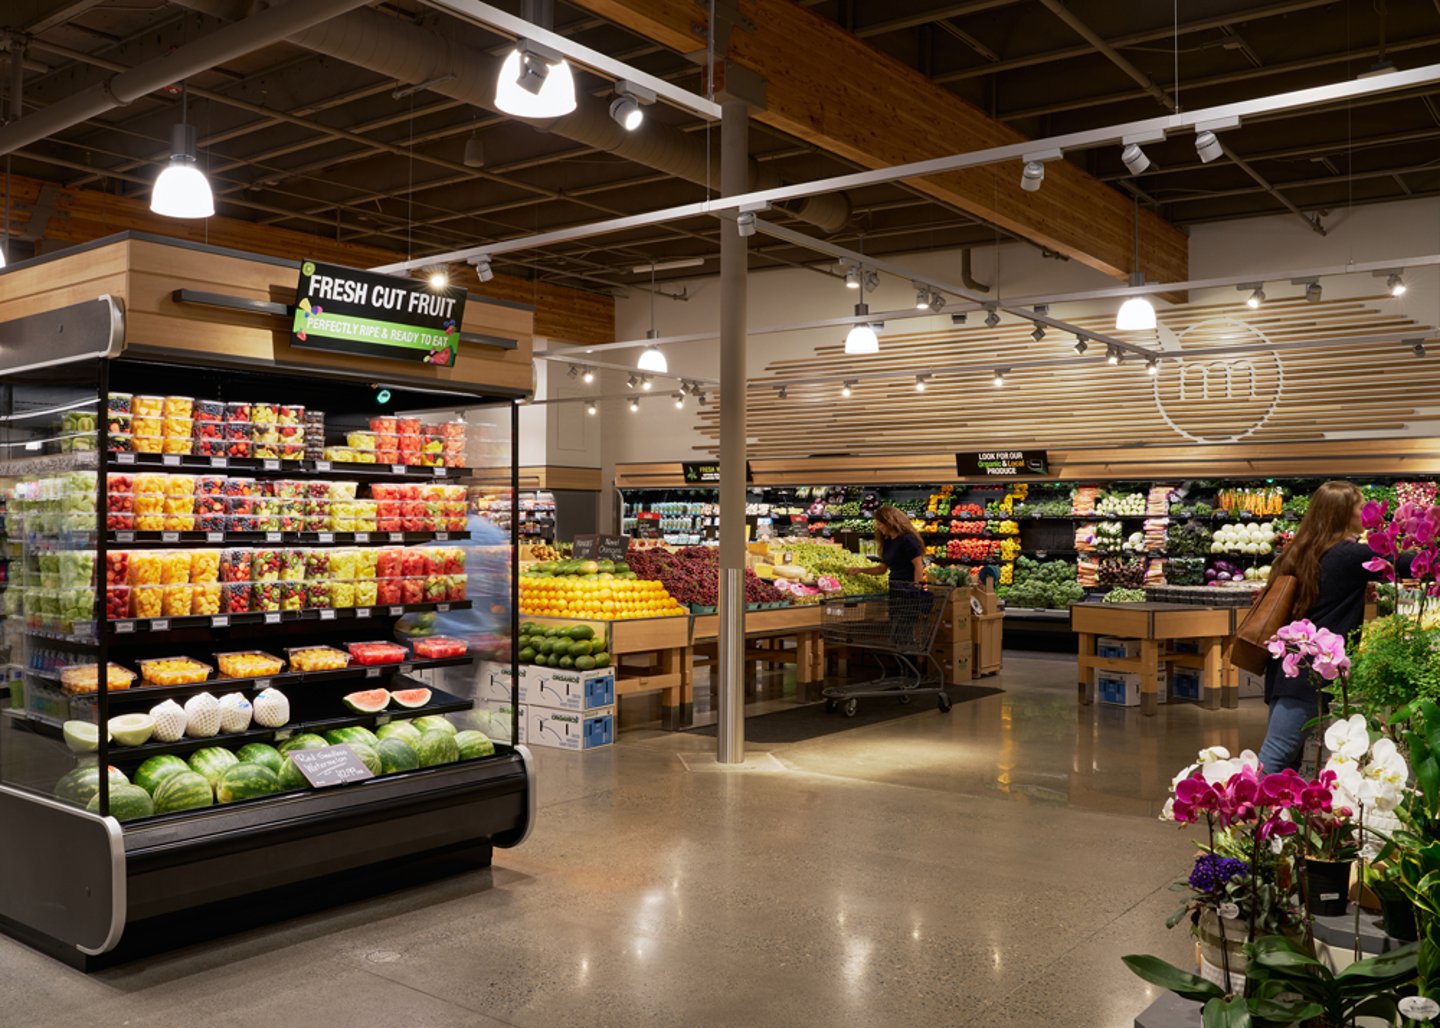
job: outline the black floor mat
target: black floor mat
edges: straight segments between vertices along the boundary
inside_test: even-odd
[[[758,744],[793,743],[833,733],[921,713],[939,717],[948,716],[938,711],[935,693],[924,693],[913,697],[908,704],[902,704],[896,696],[858,698],[857,714],[847,718],[842,711],[827,712],[824,701],[746,718],[745,741]],[[952,703],[958,704],[980,699],[1003,692],[1001,688],[975,685],[956,685],[949,688],[948,693]],[[711,725],[692,729],[697,734],[715,736],[718,726]]]

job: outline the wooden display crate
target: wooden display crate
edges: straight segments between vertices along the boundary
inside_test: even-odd
[[[973,669],[976,676],[988,675],[1000,672],[1002,665],[1002,637],[1004,616],[1002,612],[977,616],[972,619],[972,634],[974,649]]]

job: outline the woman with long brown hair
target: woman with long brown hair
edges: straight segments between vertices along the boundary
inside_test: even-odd
[[[888,571],[892,590],[906,583],[912,584],[924,582],[924,546],[908,515],[891,504],[879,508],[874,515],[876,541],[880,548],[881,564],[858,570],[861,574],[879,575]]]
[[[1366,584],[1380,576],[1362,566],[1375,557],[1373,550],[1356,540],[1361,530],[1362,493],[1348,481],[1328,481],[1317,489],[1294,537],[1272,566],[1271,584],[1286,574],[1295,578],[1295,593],[1290,619],[1304,618],[1345,638],[1363,623]],[[1298,765],[1306,737],[1304,725],[1317,715],[1320,698],[1304,669],[1296,677],[1285,676],[1279,660],[1271,658],[1266,670],[1265,697],[1269,710],[1267,733],[1259,755],[1264,772],[1275,772]],[[1399,573],[1408,573],[1409,555],[1401,555]]]

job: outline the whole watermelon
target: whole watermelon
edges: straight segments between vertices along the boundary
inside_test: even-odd
[[[455,738],[461,760],[471,760],[493,755],[495,751],[494,745],[488,736],[477,730],[466,730],[458,733]]]
[[[398,736],[393,735],[381,739],[377,752],[381,762],[383,775],[414,770],[419,767],[418,757],[409,742]],[[416,732],[416,741],[421,737]]]
[[[203,747],[191,754],[189,761],[190,768],[201,775],[214,787],[225,770],[239,762],[235,754],[224,747]]]
[[[109,791],[109,814],[121,822],[152,816],[156,812],[151,796],[141,787],[130,784],[113,784]],[[100,797],[98,793],[87,803],[86,809],[94,814],[100,811]]]
[[[134,784],[143,788],[153,797],[159,785],[167,778],[175,774],[190,770],[189,765],[178,756],[166,754],[152,757],[143,762],[135,772]]]
[[[446,718],[439,715],[427,715],[412,720],[413,726],[423,734],[435,730],[443,731],[453,736],[458,731],[455,725]]]
[[[216,786],[216,799],[220,804],[224,804],[271,795],[282,791],[279,776],[268,768],[258,764],[241,762],[225,770]]]
[[[159,783],[154,794],[155,813],[167,813],[209,807],[214,803],[213,791],[206,778],[197,772],[186,770],[169,776]]]
[[[379,740],[375,734],[368,729],[361,726],[351,726],[325,732],[325,739],[329,744],[334,745],[349,743],[358,743],[374,749],[378,746]]]
[[[278,749],[263,743],[249,743],[236,752],[238,759],[243,763],[257,764],[266,768],[278,775],[285,759]]]
[[[280,743],[277,750],[283,755],[295,749],[305,750],[320,749],[328,745],[325,739],[318,735],[311,733],[300,733]]]
[[[412,746],[420,740],[422,732],[409,721],[390,721],[378,728],[376,734],[379,740],[383,742],[388,739],[397,738]]]
[[[309,782],[295,765],[293,759],[287,756],[284,761],[278,777],[283,791],[290,791],[309,788]]]
[[[425,768],[457,762],[460,756],[454,734],[440,730],[433,730],[424,733],[415,748],[416,753],[421,767]]]
[[[79,806],[86,806],[99,792],[99,771],[97,766],[89,765],[76,768],[61,778],[56,784],[53,794],[60,800]],[[110,786],[112,790],[118,785],[130,785],[129,779],[114,766],[108,768]]]
[[[376,748],[357,742],[346,743],[372,774],[379,775],[383,773],[382,761]]]

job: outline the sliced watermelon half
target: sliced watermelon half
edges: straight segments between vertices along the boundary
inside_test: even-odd
[[[358,713],[369,714],[379,713],[387,708],[392,694],[388,690],[380,688],[357,692],[346,695],[343,700],[345,704],[349,709]]]
[[[431,690],[427,688],[414,688],[389,693],[390,698],[397,706],[407,709],[414,709],[422,707],[430,702],[432,694]]]

